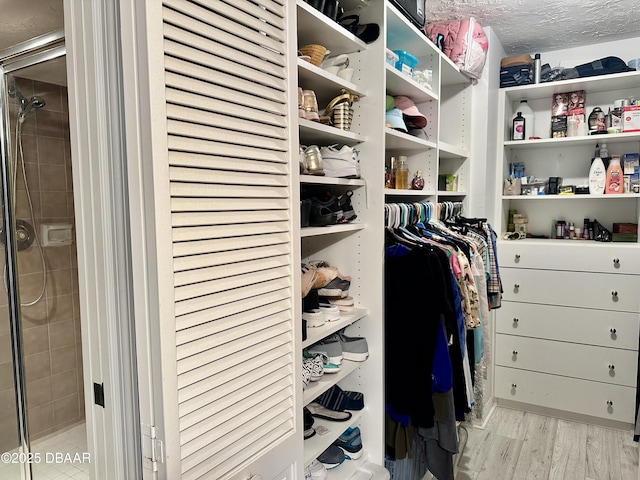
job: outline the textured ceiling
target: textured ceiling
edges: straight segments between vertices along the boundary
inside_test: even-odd
[[[501,42],[507,54],[532,53],[549,51],[640,36],[640,0],[427,0],[428,21],[434,21],[466,18],[472,16],[484,27],[491,27]]]

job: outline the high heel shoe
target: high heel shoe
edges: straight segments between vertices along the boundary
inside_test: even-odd
[[[319,121],[318,106],[316,96],[314,90],[303,90],[303,103],[306,119],[314,121]]]

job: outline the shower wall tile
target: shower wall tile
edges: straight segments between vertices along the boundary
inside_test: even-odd
[[[0,307],[0,335],[7,334],[10,332],[10,325],[8,313],[8,308],[6,305]],[[5,345],[0,344],[0,348],[5,348]]]
[[[53,428],[55,424],[53,402],[41,406],[30,408],[28,410],[28,422],[29,430],[32,436],[33,437],[37,438],[38,434],[45,434]]]
[[[0,391],[13,388],[14,383],[13,380],[13,362],[6,362],[4,363],[0,363]]]
[[[72,345],[56,349],[52,349],[50,353],[51,357],[51,373],[55,374],[70,370],[77,368],[76,353],[75,345]]]
[[[0,431],[4,433],[0,437],[0,451],[4,452],[12,450],[14,448],[18,445],[17,432],[17,425],[15,399],[15,393],[13,389],[10,389],[5,391],[0,392]]]
[[[32,382],[26,384],[27,398],[27,409],[43,405],[49,403],[53,400],[52,391],[52,377],[44,377],[42,379]]]
[[[44,108],[36,111],[36,131],[38,136],[47,136],[59,138],[65,138],[68,134],[68,122],[63,121],[63,115],[60,111],[56,112]],[[65,131],[65,126],[67,127]]]
[[[23,219],[30,219],[31,215],[26,190],[18,190],[16,193],[17,204],[15,210],[16,214],[16,218]],[[40,202],[41,197],[40,192],[36,189],[30,190],[30,196],[35,218],[37,219],[42,216]]]
[[[47,352],[49,349],[49,332],[47,324],[31,328],[23,329],[23,347],[24,355],[31,355],[43,352]]]
[[[20,296],[20,301],[23,303],[30,303],[36,300],[42,294],[43,276],[41,273],[33,273],[29,274],[19,274]]]
[[[39,251],[37,247],[33,246],[21,252],[18,256],[18,272],[21,274],[26,274],[37,273],[42,276],[43,267],[42,264],[42,259]]]
[[[66,168],[64,165],[40,164],[40,192],[66,192],[67,188],[66,175]],[[66,207],[66,198],[65,200],[65,209]],[[64,213],[68,215],[68,212]]]
[[[52,389],[53,399],[59,399],[74,393],[78,393],[78,388],[77,369],[68,371],[58,374],[52,376]]]
[[[45,248],[45,254],[47,269],[48,271],[63,270],[67,270],[71,268],[71,255],[70,246],[61,246],[49,247]]]
[[[75,344],[76,339],[73,319],[70,318],[68,321],[59,322],[49,325],[49,341],[52,349],[54,349]]]
[[[52,372],[51,367],[51,356],[49,351],[32,355],[25,356],[25,378],[27,383],[33,381],[46,377],[51,375]]]
[[[23,329],[41,325],[49,321],[47,306],[45,302],[41,300],[34,305],[21,307],[21,322]]]
[[[38,136],[37,139],[37,148],[39,163],[42,164],[46,164],[65,165],[66,163],[65,141],[61,138]]]
[[[9,333],[5,333],[7,334],[0,335],[0,363],[10,362],[12,361],[11,338]]]
[[[37,146],[38,138],[35,131],[30,134],[23,130],[22,135],[22,153],[24,160],[25,164],[29,164],[38,165],[38,148]],[[37,188],[37,182],[34,186],[34,188]],[[13,150],[12,153],[15,154],[16,150]],[[21,181],[22,181],[21,175],[17,175],[19,176]],[[25,122],[23,125],[27,124]],[[14,159],[15,162],[15,156]]]
[[[52,218],[68,218],[67,201],[67,194],[64,192],[41,192],[42,212],[41,216],[43,219]]]
[[[65,270],[60,270],[52,271],[47,277],[47,295],[49,296],[56,295],[54,296],[70,294],[72,293],[72,287],[71,276],[72,272],[70,268]]]
[[[53,402],[54,406],[54,417],[57,424],[66,424],[78,418],[79,414],[78,394],[77,393],[58,399]]]
[[[51,325],[58,322],[67,320],[70,318],[74,318],[73,297],[70,293],[66,295],[60,295],[53,297],[47,298],[47,304],[50,311],[55,312],[52,316],[49,323]]]

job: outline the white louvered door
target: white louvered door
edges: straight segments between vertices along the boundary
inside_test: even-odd
[[[155,215],[170,224],[171,238],[157,238],[159,263],[173,278],[158,278],[161,308],[162,385],[155,385],[162,402],[166,463],[160,466],[160,477],[191,479],[245,479],[258,474],[265,480],[294,479],[302,470],[295,462],[301,457],[301,425],[296,362],[300,331],[294,319],[298,256],[295,233],[299,223],[291,211],[299,196],[291,185],[292,145],[298,144],[290,125],[290,89],[290,34],[286,26],[293,14],[285,0],[164,0],[162,8],[162,56],[166,123],[151,119],[165,128],[166,150],[154,145]],[[173,294],[173,299],[162,298],[162,291]],[[170,211],[160,211],[158,206],[164,203]],[[150,58],[159,45],[150,46]]]

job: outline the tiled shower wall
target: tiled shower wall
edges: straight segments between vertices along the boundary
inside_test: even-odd
[[[46,269],[46,293],[34,306],[21,306],[27,405],[30,438],[36,439],[84,419],[84,402],[76,246],[75,241],[69,246],[43,247]],[[40,236],[40,224],[45,223],[71,223],[75,229],[67,95],[66,87],[16,77],[16,88],[28,99],[35,95],[44,98],[46,106],[28,114],[22,126],[22,141],[28,189],[33,207],[36,231]],[[6,288],[0,287],[0,433],[0,451],[7,451],[17,446],[16,421]],[[42,260],[36,242],[32,246],[18,252],[19,287],[21,304],[30,303],[40,295],[43,282]],[[18,162],[16,218],[33,224],[21,168]],[[19,104],[17,98],[10,98],[11,131],[9,136],[15,153],[15,125]],[[4,254],[0,260],[4,265]]]

